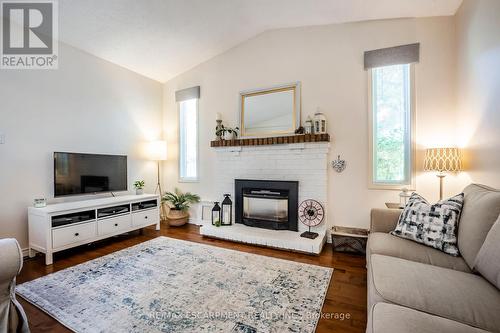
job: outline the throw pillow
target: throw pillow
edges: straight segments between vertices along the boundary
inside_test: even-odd
[[[464,194],[462,193],[448,199],[439,201],[435,204],[431,205],[422,197],[416,193],[413,193],[399,218],[396,228],[391,234],[400,237],[414,241],[437,249],[453,256],[458,256],[457,237],[458,223],[464,200]]]
[[[500,262],[499,258],[500,252],[500,215],[487,235],[486,239],[481,248],[475,260],[474,269],[478,271],[481,275],[498,288],[500,289]]]

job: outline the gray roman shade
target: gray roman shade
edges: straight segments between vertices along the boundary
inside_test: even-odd
[[[200,86],[196,86],[194,87],[188,88],[176,91],[175,94],[176,102],[179,102],[187,100],[196,98],[200,98]]]
[[[393,47],[374,50],[369,51],[365,51],[364,56],[364,66],[365,70],[373,68],[378,67],[402,64],[407,64],[414,63],[419,61],[419,49],[420,43],[414,43],[416,44],[411,44]]]

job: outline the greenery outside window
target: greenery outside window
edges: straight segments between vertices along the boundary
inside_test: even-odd
[[[199,178],[198,171],[198,99],[196,98],[184,100],[179,102],[179,182],[197,182]]]
[[[415,108],[414,74],[413,65],[409,64],[403,64],[371,68],[369,72],[369,133],[370,164],[369,173],[369,187],[377,189],[400,189],[404,187],[411,189],[415,189],[415,146],[414,142]]]

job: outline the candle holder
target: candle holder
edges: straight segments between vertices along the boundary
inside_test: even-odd
[[[222,201],[221,210],[221,225],[223,226],[227,226],[232,225],[232,202],[230,198],[230,194],[224,194],[224,200]]]
[[[408,202],[408,201],[411,196],[411,194],[407,188],[402,188],[402,190],[399,194],[399,200],[400,198],[399,204],[399,208],[404,208]]]
[[[219,120],[216,120],[217,125],[216,126],[216,139],[217,141],[221,141],[222,140],[223,132],[220,130],[223,128],[222,124],[222,120],[218,119]]]
[[[216,226],[217,227],[221,226],[221,207],[219,206],[219,202],[214,202],[214,205],[212,209],[212,213],[211,217],[212,225]]]

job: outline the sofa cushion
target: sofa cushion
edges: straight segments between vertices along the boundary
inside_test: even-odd
[[[432,315],[412,309],[387,303],[377,303],[373,309],[373,317],[372,332],[375,333],[434,333],[438,332],[443,333],[488,333],[486,331],[444,318]]]
[[[493,226],[490,230],[476,258],[474,268],[476,270],[480,273],[490,282],[500,289],[500,215]]]
[[[378,302],[386,302],[408,307],[476,327],[494,332],[500,332],[500,291],[479,275],[472,274],[406,260],[394,257],[372,254],[370,261],[370,274],[371,282],[369,300],[369,306],[373,306]]]
[[[397,209],[389,209],[373,208],[370,213],[370,232],[383,232],[388,233],[393,230],[396,226],[400,216],[403,210]]]
[[[459,224],[458,237],[458,247],[467,264],[472,268],[476,257],[490,229],[500,214],[500,191],[488,187],[483,185],[471,184],[464,189],[465,198],[464,199],[464,204]]]
[[[390,233],[393,235],[412,240],[440,250],[448,254],[455,256],[459,255],[457,244],[457,230],[458,222],[462,208],[464,195],[463,193],[431,205],[422,197],[416,193],[413,193],[410,198],[401,215],[395,230]]]
[[[451,256],[436,249],[408,240],[403,239],[392,235],[388,233],[371,233],[369,236],[367,246],[367,260],[369,260],[371,254],[378,254],[396,257],[408,260],[442,267],[467,272],[472,272],[462,257],[457,257]]]

